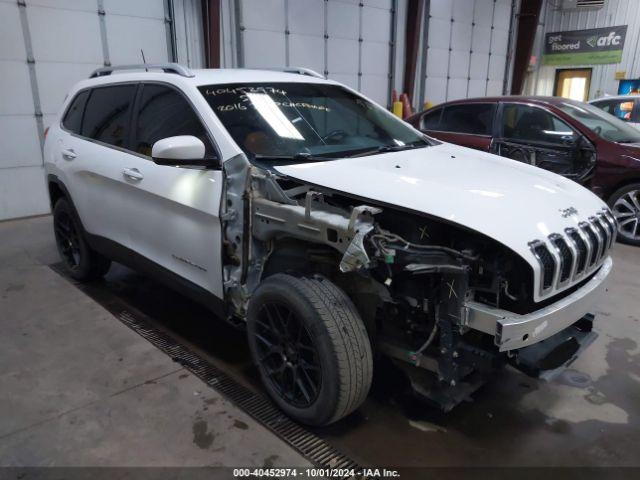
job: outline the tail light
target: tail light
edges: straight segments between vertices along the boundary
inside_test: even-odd
[[[50,127],[46,127],[44,131],[44,139],[48,138],[47,137],[48,132]]]

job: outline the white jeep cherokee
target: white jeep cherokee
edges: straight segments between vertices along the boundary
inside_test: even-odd
[[[147,272],[207,305],[216,314],[246,328],[250,347],[268,394],[289,416],[309,424],[328,424],[350,413],[362,403],[369,391],[375,355],[389,356],[406,376],[414,390],[447,410],[468,396],[499,367],[508,362],[534,376],[569,363],[593,339],[591,310],[613,267],[608,252],[615,240],[616,222],[604,203],[577,183],[523,163],[432,140],[349,88],[308,71],[189,70],[175,64],[100,69],[73,88],[46,139],[45,160],[58,249],[72,277],[83,281],[106,274],[111,259]]]

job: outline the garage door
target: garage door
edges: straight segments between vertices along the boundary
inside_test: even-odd
[[[505,79],[506,64],[512,14],[512,0],[430,0],[430,17],[427,34],[426,66],[423,86],[424,100],[435,104],[454,99],[490,95],[502,95]]]
[[[239,0],[236,20],[239,26],[239,65],[249,68],[271,68],[289,66],[309,68],[350,86],[383,105],[388,105],[390,97],[390,68],[393,44],[394,0]]]
[[[28,0],[24,1],[0,0],[0,88],[3,93],[0,99],[0,178],[0,219],[39,214],[49,212],[44,181],[41,148],[44,130],[52,121],[70,87],[80,79],[87,78],[93,70],[110,62],[114,64],[141,63],[141,48],[148,62],[166,62],[168,58],[167,28],[165,22],[165,2],[161,0]]]

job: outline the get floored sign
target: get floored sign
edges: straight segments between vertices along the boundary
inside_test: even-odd
[[[543,65],[581,65],[617,63],[621,61],[627,26],[627,25],[602,28],[562,32],[547,33],[545,37],[545,45],[543,61]]]

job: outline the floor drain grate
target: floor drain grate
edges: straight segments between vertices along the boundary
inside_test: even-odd
[[[257,393],[246,387],[208,361],[166,333],[156,328],[145,319],[143,314],[137,314],[123,307],[118,312],[114,312],[113,303],[109,310],[124,324],[133,330],[195,375],[212,388],[220,393],[262,425],[269,429],[318,468],[361,469],[357,463],[321,438],[310,432],[286,416],[264,395]],[[52,270],[64,277],[81,290],[86,292],[82,285],[67,276],[59,264],[51,265]]]

